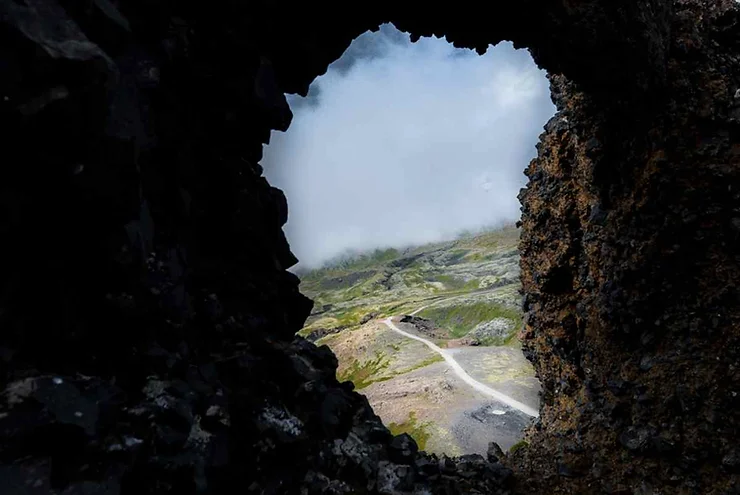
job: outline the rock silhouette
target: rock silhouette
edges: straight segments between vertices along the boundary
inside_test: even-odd
[[[0,193],[0,494],[150,493],[725,493],[737,490],[739,247],[740,13],[732,0],[642,0],[575,2],[508,2],[487,13],[477,3],[435,8],[428,3],[383,1],[336,13],[334,5],[266,2],[143,2],[136,0],[0,0],[0,127],[3,131]],[[272,129],[287,129],[292,117],[283,93],[301,92],[361,33],[388,21],[416,36],[445,35],[453,44],[479,50],[505,39],[530,49],[536,62],[549,72],[557,114],[546,126],[522,194],[521,260],[525,318],[524,343],[545,389],[540,419],[526,446],[507,457],[434,458],[417,452],[410,438],[393,438],[362,397],[335,379],[336,360],[330,352],[294,336],[312,307],[286,269],[296,263],[282,232],[288,213],[286,197],[262,177],[259,159]]]

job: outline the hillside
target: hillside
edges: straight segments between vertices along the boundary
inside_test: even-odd
[[[318,335],[322,331],[354,326],[371,317],[402,314],[431,304],[435,307],[424,311],[420,315],[447,322],[450,317],[460,321],[451,330],[449,337],[462,337],[475,324],[500,316],[510,320],[508,336],[512,336],[519,324],[519,272],[517,246],[518,232],[514,227],[497,231],[403,250],[388,249],[336,263],[330,267],[312,271],[302,276],[301,291],[316,302],[301,335]],[[459,309],[485,300],[489,313],[474,315],[480,309],[472,306],[470,312]],[[457,308],[457,314],[449,315],[443,308]],[[455,304],[448,304],[450,298],[454,298]]]
[[[505,449],[517,443],[530,419],[526,414],[481,394],[453,372],[443,356],[421,341],[411,339],[391,329],[384,318],[391,318],[397,328],[443,349],[472,379],[505,395],[515,401],[537,408],[539,387],[531,366],[521,353],[516,335],[521,326],[519,301],[518,230],[510,228],[402,250],[389,249],[335,262],[330,266],[302,275],[301,291],[315,300],[314,310],[300,333],[319,345],[326,344],[339,359],[338,377],[343,381],[352,381],[358,391],[366,396],[375,410],[394,433],[406,432],[413,436],[424,450],[447,454],[486,453],[489,441],[495,441]]]

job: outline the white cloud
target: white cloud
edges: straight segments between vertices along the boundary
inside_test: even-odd
[[[425,38],[414,44],[385,27],[379,34],[366,34],[357,41],[363,50],[351,49],[325,75],[314,82],[312,105],[292,97],[295,118],[287,133],[274,133],[263,162],[268,180],[285,191],[289,202],[289,220],[285,232],[302,265],[315,266],[348,250],[360,250],[422,243],[448,238],[461,231],[518,219],[519,207],[516,195],[525,182],[522,172],[535,153],[535,143],[544,123],[554,113],[544,72],[537,69],[526,51],[515,51],[510,44],[502,44],[480,57],[472,51],[455,49],[443,39]]]

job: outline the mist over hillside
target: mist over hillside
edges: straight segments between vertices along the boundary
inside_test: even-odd
[[[312,267],[302,264],[292,268],[290,270],[298,275],[307,275],[316,270],[329,269],[340,269],[350,267],[356,264],[392,259],[420,248],[424,249],[427,244],[408,244],[399,246],[380,246],[369,249],[348,249],[326,260],[318,266]],[[504,231],[516,228],[513,223],[502,222],[497,226],[484,226],[473,229],[466,229],[439,241],[442,244],[459,240],[470,239],[492,232],[500,230]]]
[[[480,57],[472,50],[456,49],[443,39],[425,38],[411,44],[408,35],[386,24],[376,33],[369,32],[357,38],[341,58],[313,83],[307,98],[289,97],[295,117],[288,133],[274,132],[263,161],[268,181],[285,191],[289,204],[289,219],[284,231],[302,267],[315,268],[332,258],[379,248],[417,245],[449,239],[462,231],[494,227],[519,219],[518,192],[525,183],[524,169],[536,153],[535,144],[545,122],[554,114],[545,74],[535,66],[529,54],[504,42]]]

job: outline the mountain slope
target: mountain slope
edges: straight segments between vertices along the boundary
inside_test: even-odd
[[[537,410],[539,403],[539,385],[531,366],[521,353],[516,335],[522,323],[519,305],[518,233],[513,227],[501,230],[402,250],[378,250],[371,254],[337,261],[333,265],[303,275],[301,290],[315,300],[314,310],[301,333],[310,340],[329,346],[339,359],[338,379],[353,382],[357,390],[366,396],[376,412],[393,431],[409,433],[427,451],[454,455],[473,453],[486,454],[490,440],[508,448],[520,441],[530,416],[479,391],[490,387],[513,402],[525,404],[523,411]],[[450,355],[479,386],[471,387],[470,378],[462,379],[439,354],[420,341],[403,336],[404,332],[434,343]],[[393,316],[393,326],[403,331],[396,333],[382,320]]]
[[[496,308],[512,321],[510,335],[514,332],[518,322],[519,304],[518,300],[519,274],[517,247],[518,232],[514,227],[455,240],[400,250],[393,249],[377,250],[371,254],[336,262],[331,266],[302,275],[301,291],[315,301],[314,308],[302,332],[306,336],[319,329],[329,330],[339,327],[352,327],[362,322],[363,318],[403,314],[436,302],[459,297],[455,307],[464,306],[466,302],[485,301]],[[465,334],[464,329],[458,328],[451,336],[459,337]],[[437,310],[428,314],[444,318]],[[444,304],[435,304],[436,308],[449,306]]]

